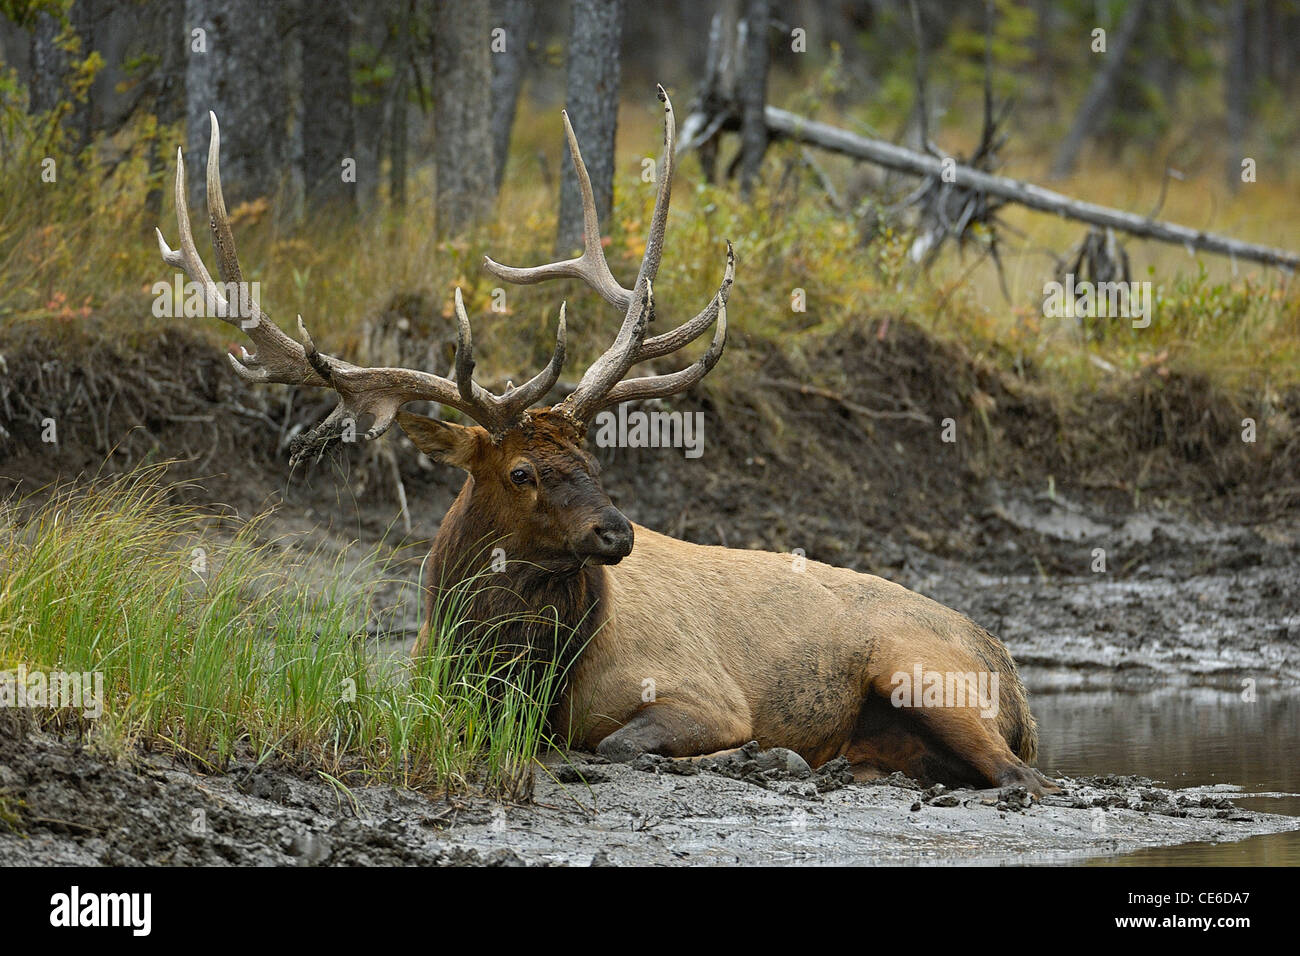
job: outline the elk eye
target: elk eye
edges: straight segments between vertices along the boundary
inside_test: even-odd
[[[510,479],[517,485],[523,485],[529,483],[531,479],[531,473],[526,469],[521,467],[513,469],[510,473]]]

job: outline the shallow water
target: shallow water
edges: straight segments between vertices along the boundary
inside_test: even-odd
[[[1182,687],[1143,691],[1053,692],[1035,688],[1032,675],[1026,674],[1040,730],[1039,767],[1071,776],[1111,773],[1144,775],[1172,787],[1231,786],[1246,794],[1287,794],[1234,799],[1244,809],[1300,816],[1300,696],[1294,688],[1261,688],[1254,703],[1243,700],[1240,691]],[[1151,849],[1093,862],[1117,865],[1300,865],[1300,831],[1223,844],[1198,843]]]

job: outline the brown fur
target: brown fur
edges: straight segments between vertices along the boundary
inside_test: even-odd
[[[568,420],[543,410],[493,444],[482,429],[445,425],[403,414],[398,420],[423,451],[471,472],[433,544],[425,574],[431,593],[484,567],[494,545],[504,548],[513,565],[475,595],[474,617],[525,610],[575,626],[575,638],[557,649],[544,628],[520,627],[511,638],[573,665],[553,720],[576,743],[621,760],[648,751],[681,758],[737,746],[749,741],[791,748],[815,766],[843,755],[865,773],[901,770],[913,777],[950,783],[1023,784],[1038,793],[1052,785],[1027,766],[1036,758],[1037,732],[1016,667],[1001,642],[957,612],[878,577],[806,560],[800,570],[790,555],[689,544],[634,525],[635,545],[623,560],[593,551],[589,530],[610,507],[576,429]],[[912,674],[917,664],[925,671],[999,674],[998,713],[985,718],[972,700],[965,706],[893,707],[894,674]],[[537,473],[537,483],[520,488],[507,476],[523,461]]]

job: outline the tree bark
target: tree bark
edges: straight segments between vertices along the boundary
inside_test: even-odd
[[[1056,178],[1069,175],[1075,167],[1078,155],[1083,145],[1109,107],[1117,78],[1140,25],[1147,0],[1131,0],[1114,38],[1109,38],[1100,69],[1096,73],[1070,130],[1058,151],[1051,168],[1051,177]]]
[[[88,56],[94,47],[94,26],[98,10],[95,0],[81,0],[68,9],[66,29],[79,40],[79,49],[70,53],[61,41],[66,27],[59,17],[47,12],[37,13],[31,39],[30,111],[35,114],[46,113],[62,106],[67,108],[60,121],[70,135],[73,148],[79,151],[89,144],[94,131],[92,115],[94,92],[88,88],[82,98],[74,100],[68,83],[75,62]]]
[[[620,54],[624,0],[572,0],[566,88],[566,108],[591,178],[596,208],[602,222],[607,224],[612,205],[614,157],[620,86]],[[563,164],[556,244],[557,254],[564,255],[582,245],[583,214],[576,173],[567,159]]]
[[[196,52],[191,44],[186,70],[188,182],[191,197],[204,195],[206,159],[210,130],[208,111],[215,112],[221,125],[223,191],[229,207],[254,197],[274,195],[285,176],[288,156],[287,97],[283,69],[283,49],[275,5],[255,0],[186,0],[185,28],[192,41],[192,30],[203,29],[205,52]]]
[[[33,114],[46,113],[59,104],[63,97],[63,82],[68,69],[68,55],[57,41],[63,27],[58,18],[51,13],[38,13],[32,31],[31,47],[30,108]]]
[[[770,15],[770,0],[747,0],[745,15],[744,67],[739,93],[741,108],[741,154],[740,175],[742,196],[749,197],[756,183],[768,142],[768,135],[764,115],[770,56],[768,41],[768,26]]]
[[[185,0],[161,0],[158,29],[162,36],[162,48],[161,61],[153,77],[154,91],[153,110],[158,127],[168,127],[180,122],[186,115],[185,81],[186,71],[186,52],[189,48],[188,33],[184,26]],[[161,215],[163,194],[168,191],[166,171],[174,161],[174,143],[166,144],[159,135],[153,142],[150,153],[150,172],[155,175],[161,174],[158,185],[152,186],[146,198],[146,205],[153,219]]]
[[[343,181],[343,160],[356,160],[351,78],[349,54],[351,41],[350,4],[344,0],[318,0],[304,8],[300,27],[302,84],[302,171],[306,200],[309,206],[330,206],[351,212],[356,210],[356,184]]]
[[[1241,161],[1243,154],[1243,141],[1246,135],[1248,72],[1247,57],[1247,20],[1245,0],[1233,0],[1229,10],[1229,52],[1226,68],[1225,86],[1226,96],[1226,121],[1228,142],[1227,179],[1229,187],[1235,192],[1241,185]]]
[[[493,70],[491,96],[492,106],[492,135],[495,166],[494,188],[499,192],[504,179],[510,139],[526,69],[528,53],[527,48],[534,12],[531,0],[498,0],[494,5],[494,28],[503,28],[505,48],[500,51],[494,51],[492,57]]]
[[[434,105],[437,225],[440,236],[455,235],[490,216],[495,198],[493,183],[494,171],[490,116],[491,106],[490,12],[488,0],[435,0],[434,25]]]

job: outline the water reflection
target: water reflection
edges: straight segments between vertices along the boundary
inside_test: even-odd
[[[1236,785],[1248,793],[1280,792],[1300,795],[1300,696],[1290,689],[1259,688],[1255,702],[1243,701],[1239,692],[1202,688],[1173,688],[1140,692],[1035,692],[1032,672],[1026,675],[1040,730],[1039,767],[1071,776],[1102,773],[1139,774],[1173,787]],[[1151,849],[1095,862],[1122,865],[1300,865],[1300,832],[1261,836],[1230,844],[1197,844]],[[1242,809],[1300,815],[1300,797],[1282,798],[1239,799]]]

